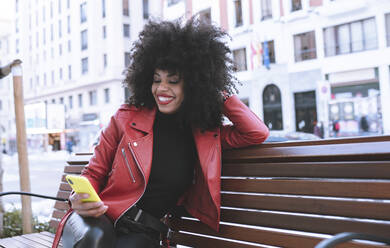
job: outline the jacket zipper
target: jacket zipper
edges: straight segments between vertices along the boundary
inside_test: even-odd
[[[122,148],[122,154],[125,160],[126,165],[130,173],[131,178],[133,183],[135,183],[135,179],[132,171],[126,156],[125,150],[126,149]]]
[[[115,221],[114,223],[114,227],[116,227],[118,220],[132,207],[141,199],[144,194],[146,190],[146,179],[142,169],[141,168],[139,163],[131,146],[129,142],[128,145],[130,151],[137,166],[139,170],[140,170],[143,177],[145,183],[144,186],[143,192],[139,198],[129,207],[124,211],[122,213]],[[124,153],[124,148],[122,148],[122,153]],[[127,158],[126,161],[127,163]]]

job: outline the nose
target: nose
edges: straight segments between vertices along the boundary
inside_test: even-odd
[[[168,89],[168,84],[167,80],[161,80],[160,84],[158,86],[158,90],[163,91]]]

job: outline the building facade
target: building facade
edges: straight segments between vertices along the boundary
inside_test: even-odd
[[[232,0],[199,1],[183,0],[168,2],[163,9],[163,17],[170,20],[196,15],[224,28],[233,37],[229,44],[233,52],[233,58],[237,67],[237,77],[242,83],[239,96],[256,113],[263,118],[268,127],[275,132],[291,132],[295,131],[313,133],[316,125],[322,126],[326,137],[336,136],[377,135],[390,133],[390,104],[386,103],[390,95],[389,65],[390,45],[390,2],[385,0],[359,0],[355,1],[343,0]]]
[[[137,39],[139,31],[150,16],[158,16],[161,10],[160,1],[134,0],[111,1],[103,0],[80,0],[76,1],[64,0],[15,0],[15,13],[14,30],[12,38],[12,51],[15,57],[23,60],[24,93],[26,104],[26,111],[27,130],[30,149],[64,149],[70,140],[77,150],[84,151],[89,148],[99,130],[107,124],[110,118],[119,106],[124,103],[128,94],[122,84],[125,74],[125,69],[129,61],[129,53],[132,42]]]
[[[0,79],[0,152],[8,153],[9,152],[16,151],[16,145],[15,134],[16,132],[14,122],[15,124],[15,116],[13,109],[14,104],[13,102],[12,79],[11,75]],[[10,27],[13,21],[6,19],[0,19],[0,67],[4,66],[11,61],[9,54],[10,54],[10,47],[11,31]]]

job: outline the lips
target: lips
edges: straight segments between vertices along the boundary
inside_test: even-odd
[[[157,95],[157,101],[159,105],[166,105],[170,103],[174,100],[174,97],[167,95]]]

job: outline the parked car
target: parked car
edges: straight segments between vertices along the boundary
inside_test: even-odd
[[[298,132],[286,132],[276,131],[272,131],[271,130],[270,135],[265,142],[284,142],[288,141],[307,140],[318,140],[322,139],[312,133]]]

